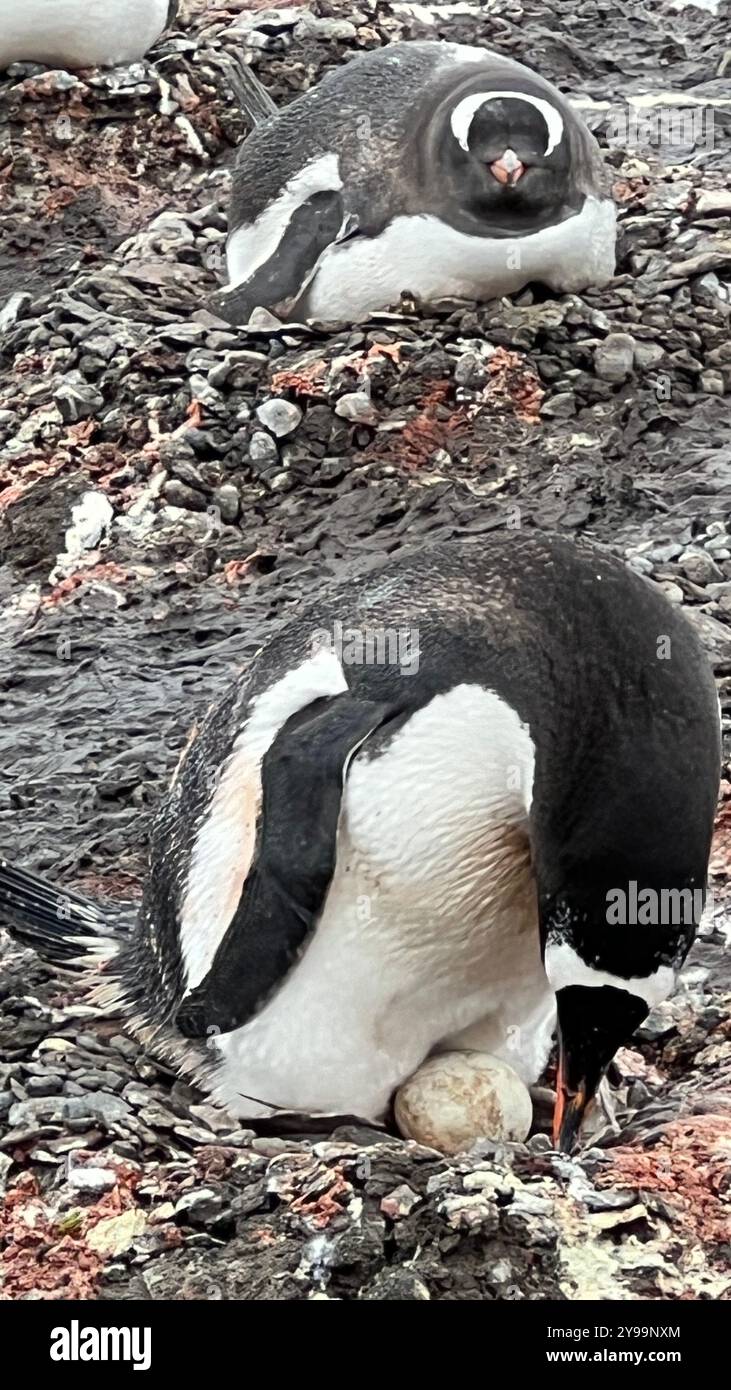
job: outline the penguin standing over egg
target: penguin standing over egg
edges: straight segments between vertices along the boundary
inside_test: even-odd
[[[557,1145],[569,1149],[612,1055],[672,988],[701,915],[720,771],[719,703],[705,655],[690,625],[658,590],[601,550],[549,538],[512,537],[426,550],[341,585],[291,620],[262,650],[188,744],[153,836],[148,877],[138,918],[114,922],[101,909],[6,863],[0,864],[0,916],[18,936],[56,960],[108,951],[102,994],[146,1043],[197,1075],[230,1113],[255,1120],[285,1110],[384,1119],[398,1090],[426,1062],[432,1069],[442,1054],[468,1053],[506,1064],[526,1086],[542,1076],[557,1023],[560,1055],[554,1130]],[[630,905],[618,921],[617,901]]]
[[[285,319],[354,320],[396,304],[404,291],[427,303],[449,296],[483,300],[509,294],[535,280],[560,293],[606,283],[614,273],[616,217],[598,147],[580,116],[552,85],[523,65],[486,49],[445,42],[397,42],[351,60],[278,112],[247,68],[239,73],[243,102],[259,122],[242,144],[234,174],[227,249],[229,286],[213,300],[218,313],[233,322],[246,323],[258,305]]]

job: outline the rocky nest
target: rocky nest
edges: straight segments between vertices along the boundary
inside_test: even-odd
[[[521,525],[594,538],[657,581],[698,627],[716,669],[727,735],[731,713],[731,128],[729,8],[610,0],[554,0],[439,4],[317,3],[267,11],[250,0],[195,4],[144,64],[76,75],[16,66],[0,78],[5,123],[0,134],[0,545],[1,853],[80,890],[118,902],[136,899],[144,871],[149,825],[189,726],[301,596],[405,546]],[[655,1011],[613,1071],[621,1133],[605,1126],[576,1158],[555,1155],[544,1132],[549,1090],[536,1093],[536,1131],[526,1144],[487,1145],[451,1159],[364,1125],[266,1136],[239,1128],[163,1067],[6,936],[0,946],[0,1238],[4,1298],[659,1299],[728,1297],[728,1199],[731,1140],[731,973],[728,968],[731,799],[723,800],[712,866],[715,901],[674,998]],[[204,307],[221,279],[230,163],[245,126],[229,90],[220,54],[242,47],[276,100],[285,101],[353,53],[397,38],[430,36],[486,43],[535,66],[581,104],[614,169],[621,230],[618,275],[608,289],[554,300],[527,292],[490,306],[448,304],[424,314],[408,302],[350,331],[233,330]]]

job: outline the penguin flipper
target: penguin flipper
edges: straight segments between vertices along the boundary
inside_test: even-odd
[[[346,213],[341,192],[337,190],[322,190],[313,194],[293,211],[275,250],[247,279],[212,296],[209,303],[212,310],[233,324],[247,324],[255,307],[262,307],[284,319],[291,316],[297,303],[316,273],[321,258],[331,245],[353,234],[356,229],[352,214]]]
[[[240,53],[232,51],[210,53],[208,60],[216,65],[225,75],[237,103],[253,129],[278,112],[278,108],[272,97]]]
[[[184,1000],[177,1014],[177,1026],[186,1037],[201,1037],[213,1032],[228,1032],[245,1024],[267,1001],[299,957],[313,931],[332,879],[343,788],[351,759],[371,733],[400,712],[397,706],[360,699],[349,692],[316,701],[285,723],[262,761],[262,806],[257,848],[235,913],[206,977]]]

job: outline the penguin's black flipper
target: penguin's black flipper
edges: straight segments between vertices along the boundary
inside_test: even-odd
[[[400,712],[397,706],[357,699],[349,691],[335,697],[319,700],[289,719],[262,760],[262,807],[256,851],[236,912],[214,958],[209,974],[182,1003],[176,1018],[180,1031],[188,1037],[201,1037],[214,1031],[227,1032],[243,1025],[264,1004],[298,958],[314,928],[328,891],[335,864],[337,832],[343,788],[350,760],[370,734]]]
[[[331,245],[356,232],[355,219],[345,212],[340,190],[323,190],[314,194],[294,210],[278,245],[269,258],[244,282],[214,294],[209,301],[210,309],[232,323],[247,324],[255,307],[262,307],[286,319],[290,315],[315,274],[321,257]]]

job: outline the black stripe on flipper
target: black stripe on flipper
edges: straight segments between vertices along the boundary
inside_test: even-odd
[[[185,1036],[200,1037],[213,1030],[227,1032],[243,1025],[282,983],[314,929],[332,879],[343,786],[349,758],[374,730],[399,713],[398,706],[356,699],[350,692],[317,702],[287,721],[262,761],[262,807],[258,845],[237,909],[217,952],[208,975],[184,1001],[177,1014],[177,1025]]]
[[[274,252],[246,281],[230,289],[225,289],[211,297],[210,306],[232,323],[247,323],[255,307],[262,307],[275,313],[285,314],[290,312],[314,275],[320,258],[326,249],[336,241],[346,219],[340,191],[324,190],[314,194],[294,210]]]

